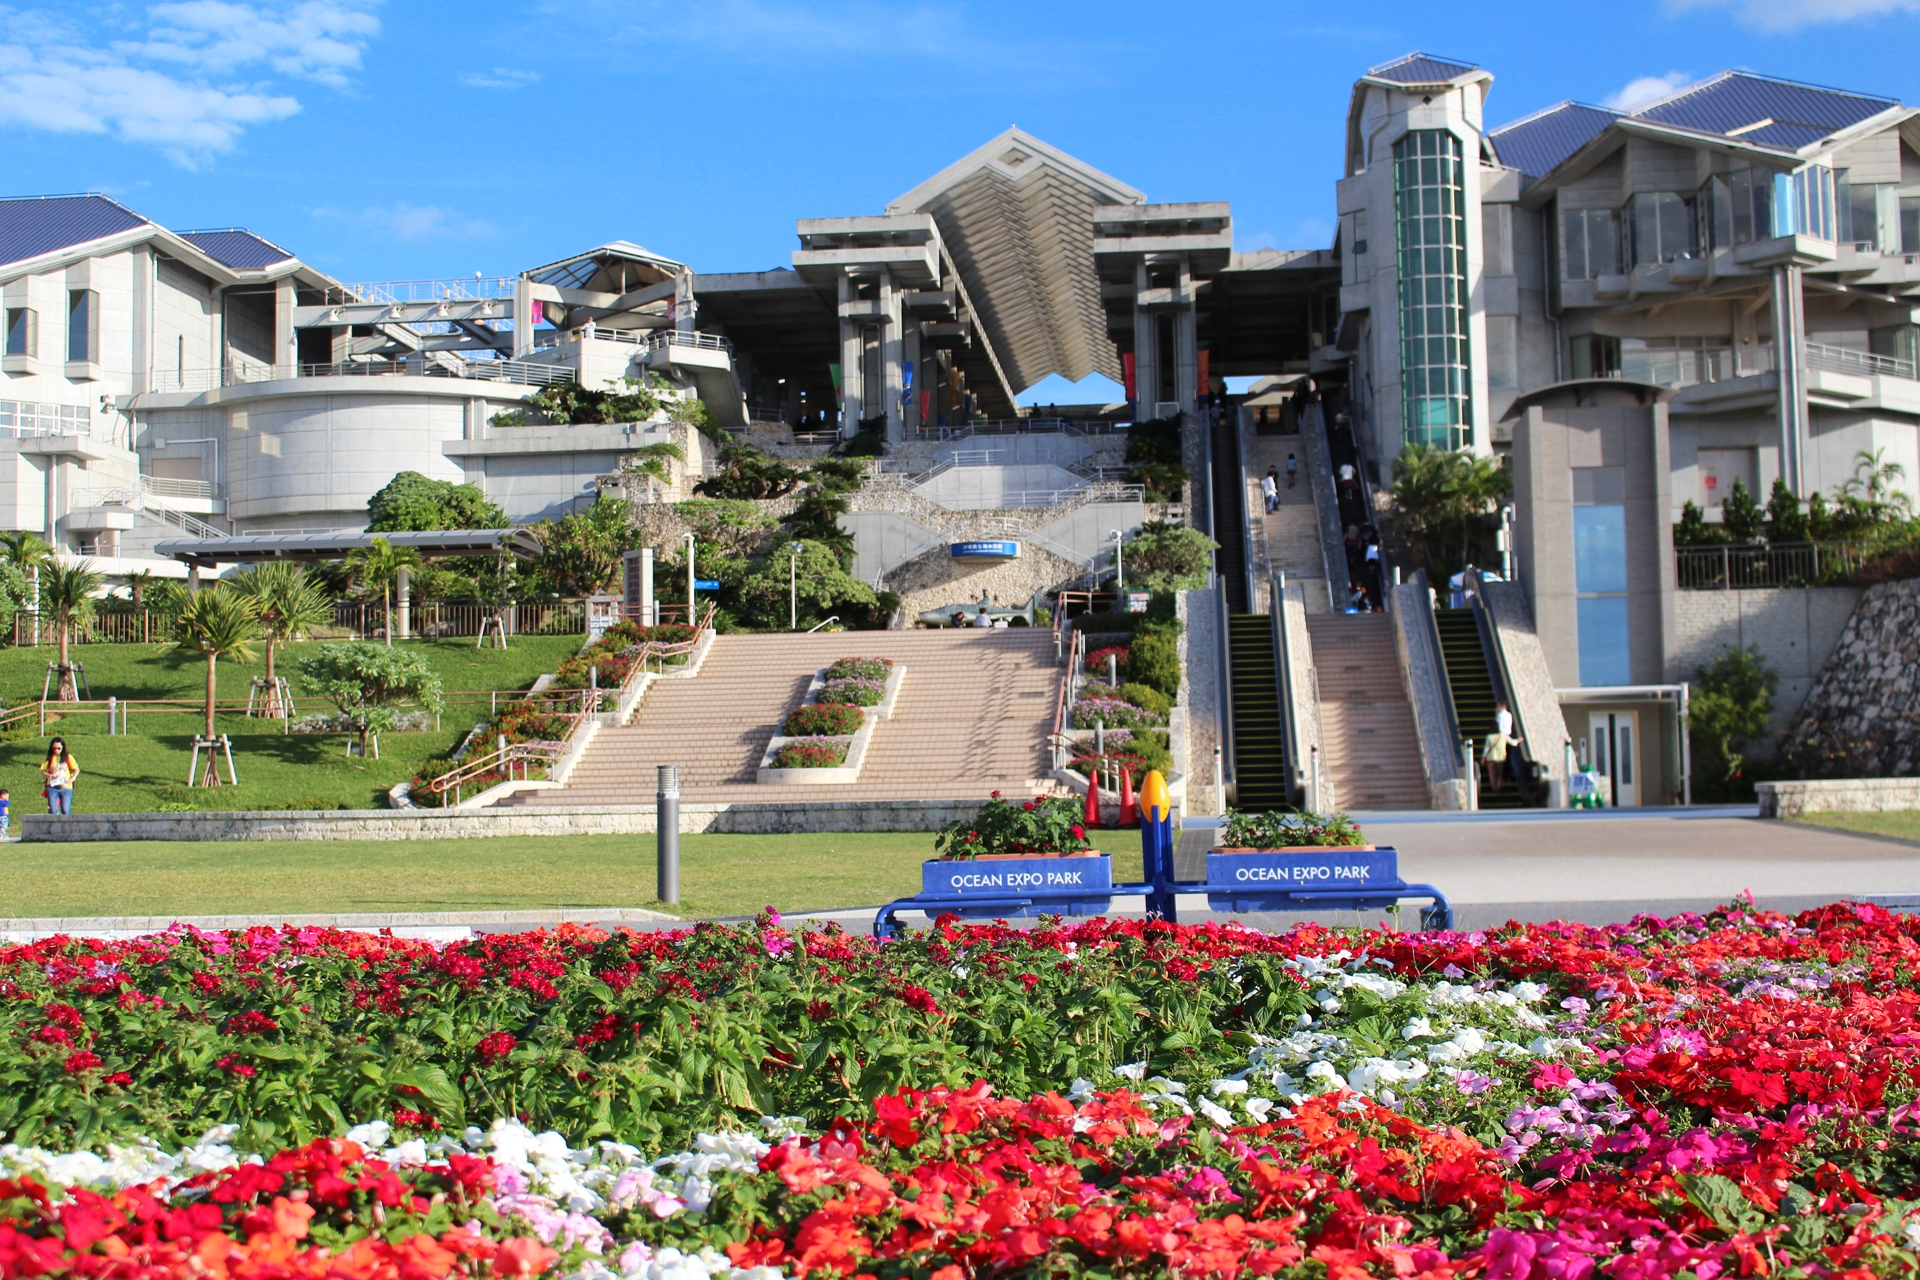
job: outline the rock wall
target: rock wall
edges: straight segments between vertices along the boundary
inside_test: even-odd
[[[912,626],[920,612],[979,601],[986,594],[1002,607],[1024,605],[1036,591],[1050,589],[1081,574],[1083,567],[1039,548],[1024,544],[1017,560],[970,562],[954,560],[948,546],[941,544],[899,567],[886,577],[887,587],[900,594],[906,624]]]
[[[1920,772],[1920,580],[1909,580],[1870,587],[1855,609],[1788,734],[1787,756],[1812,773],[1853,778],[1913,777]]]

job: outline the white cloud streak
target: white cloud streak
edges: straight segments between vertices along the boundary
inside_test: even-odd
[[[1634,79],[1618,91],[1604,100],[1602,105],[1613,110],[1627,112],[1652,102],[1692,82],[1692,78],[1687,72],[1671,71],[1662,76],[1646,76]]]
[[[1703,8],[1730,8],[1743,24],[1770,33],[1791,32],[1815,25],[1869,20],[1898,15],[1920,15],[1920,0],[1666,0],[1665,7],[1671,14]]]
[[[485,219],[470,218],[455,211],[433,205],[417,206],[401,202],[390,206],[368,206],[354,211],[321,206],[310,211],[314,217],[360,227],[401,242],[440,240],[474,241],[492,238],[499,230]]]
[[[459,83],[468,87],[486,89],[515,90],[539,83],[543,76],[538,72],[522,69],[494,67],[490,71],[464,73],[459,78]]]
[[[144,23],[132,23],[102,39],[97,15],[85,28],[52,10],[0,10],[0,124],[48,132],[111,135],[131,143],[156,146],[178,164],[193,168],[232,148],[248,128],[293,116],[301,110],[298,100],[258,74],[264,72],[342,87],[380,25],[363,0],[310,0],[280,10],[203,0],[152,6]]]

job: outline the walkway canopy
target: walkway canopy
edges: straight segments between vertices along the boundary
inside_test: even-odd
[[[307,563],[341,560],[353,551],[370,547],[376,538],[384,538],[395,548],[411,548],[424,557],[466,557],[512,555],[523,562],[538,556],[543,546],[531,529],[505,529],[427,532],[279,534],[162,541],[155,547],[156,553],[200,569],[218,565],[283,561]]]

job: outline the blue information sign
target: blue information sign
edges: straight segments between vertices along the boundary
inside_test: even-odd
[[[958,560],[985,560],[1018,558],[1020,545],[1017,541],[981,540],[951,543],[951,557]]]
[[[717,591],[721,587],[720,580],[696,578],[694,583],[696,590],[705,591]]]

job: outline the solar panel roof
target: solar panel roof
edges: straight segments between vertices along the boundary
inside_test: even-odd
[[[242,228],[216,230],[180,232],[180,236],[213,259],[230,268],[237,270],[261,269],[289,259],[295,255]]]
[[[0,199],[0,265],[22,261],[89,242],[149,224],[149,220],[103,195],[87,194],[82,195]]]
[[[1619,116],[1613,112],[1568,101],[1492,131],[1489,135],[1501,163],[1534,178],[1545,175],[1597,135]]]

